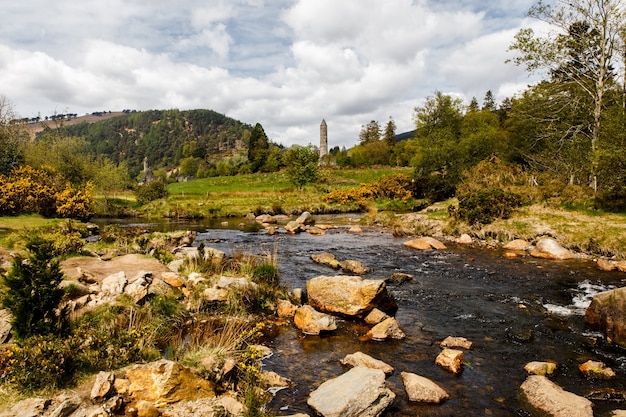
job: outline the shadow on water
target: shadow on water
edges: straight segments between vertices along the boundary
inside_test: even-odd
[[[308,395],[323,382],[347,371],[339,362],[347,354],[362,351],[393,366],[396,370],[386,381],[397,397],[384,416],[495,416],[528,415],[518,402],[518,389],[526,377],[523,366],[530,361],[554,360],[560,365],[552,380],[565,389],[584,396],[601,389],[626,390],[626,351],[608,345],[602,336],[587,329],[584,323],[584,311],[594,293],[626,284],[624,274],[601,272],[589,261],[547,261],[526,257],[506,259],[496,250],[456,246],[444,251],[419,252],[402,246],[404,240],[382,232],[367,229],[361,234],[349,234],[346,228],[334,229],[324,236],[278,234],[273,237],[261,231],[245,231],[226,228],[202,230],[195,242],[230,252],[272,253],[277,249],[281,282],[290,288],[305,288],[307,280],[319,275],[335,275],[336,271],[314,263],[309,256],[323,251],[333,253],[339,260],[352,259],[360,261],[373,269],[364,278],[385,279],[395,272],[411,273],[415,280],[399,285],[388,285],[399,305],[396,317],[407,336],[406,340],[386,342],[359,341],[359,337],[367,332],[368,327],[360,321],[340,320],[338,331],[321,336],[305,336],[290,324],[272,326],[267,342],[276,353],[264,361],[264,368],[293,380],[294,387],[279,391],[270,404],[271,411],[281,416],[301,412],[315,415],[306,403]],[[409,402],[399,375],[403,371],[415,373],[432,379],[450,394],[450,399],[439,405],[426,405]],[[435,365],[434,361],[441,349],[438,344],[449,335],[466,337],[474,343],[474,348],[465,352],[465,367],[461,375],[455,376]],[[577,366],[590,359],[603,361],[617,372],[619,378],[609,381],[587,380]],[[609,410],[626,408],[626,404],[595,400],[594,416],[609,416]]]

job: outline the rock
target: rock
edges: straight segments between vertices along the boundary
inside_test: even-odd
[[[579,366],[579,369],[586,377],[594,379],[612,379],[616,377],[616,373],[609,367],[608,367],[602,362],[589,360]]]
[[[343,365],[348,365],[354,367],[361,367],[374,369],[378,369],[382,371],[387,375],[391,375],[394,371],[394,368],[384,362],[374,358],[361,352],[355,352],[355,353],[347,355],[340,361]]]
[[[619,261],[616,263],[617,269],[618,271],[622,272],[626,272],[626,260],[621,260],[623,261]]]
[[[139,400],[134,403],[130,404],[128,408],[131,409],[130,413],[137,417],[160,417],[161,414],[157,407],[152,403],[148,401],[143,400]],[[128,409],[127,412],[128,415]]]
[[[101,371],[97,375],[93,386],[91,392],[90,397],[92,401],[100,401],[106,398],[110,393],[114,385],[115,377],[113,373]]]
[[[255,287],[258,285],[246,278],[240,277],[242,278],[234,277],[221,276],[217,283],[217,288],[230,289],[230,288],[237,289],[242,289],[246,288],[250,286]]]
[[[350,316],[363,317],[376,308],[388,313],[397,311],[397,305],[392,295],[387,289],[384,280],[365,280],[359,276],[318,276],[306,282],[309,304],[323,312],[334,313]]]
[[[176,272],[163,272],[161,275],[161,280],[163,281],[172,287],[177,288],[183,287],[186,283],[183,277],[183,276]]]
[[[258,216],[254,219],[259,223],[272,224],[276,224],[277,222],[277,220],[272,216],[268,214],[262,214]]]
[[[271,371],[262,371],[260,375],[260,381],[262,385],[268,388],[283,388],[291,386],[291,380],[287,379],[288,378],[283,377],[276,373]]]
[[[78,409],[82,402],[82,400],[79,396],[75,395],[62,395],[54,399],[59,403],[60,403],[48,417],[68,417]]]
[[[326,231],[316,227],[314,227],[306,230],[309,234],[317,236],[322,236],[326,234]]]
[[[433,249],[440,250],[444,250],[448,248],[441,242],[431,237],[423,237],[416,239],[410,241],[404,242],[404,247],[405,246],[419,250],[429,250]]]
[[[378,417],[393,402],[395,395],[385,384],[385,375],[383,371],[359,367],[355,367],[336,378],[324,382],[314,391],[310,395],[306,403],[324,417]]]
[[[172,261],[167,264],[167,268],[172,272],[176,272],[180,271],[185,261],[184,259],[177,259]]]
[[[602,292],[595,295],[592,300],[585,313],[585,322],[591,326],[604,332],[610,342],[626,347],[626,287],[616,289]]]
[[[391,283],[399,285],[406,283],[404,282],[412,281],[414,277],[410,274],[404,273],[393,273],[386,281],[389,283]]]
[[[617,263],[613,261],[601,258],[597,260],[596,264],[599,270],[610,272],[611,271],[617,270]]]
[[[473,243],[473,240],[470,235],[466,234],[462,234],[459,238],[456,239],[456,243],[465,245],[469,245]]]
[[[369,272],[369,268],[364,265],[359,261],[353,260],[345,260],[341,263],[341,267],[345,272],[359,275],[363,275]]]
[[[441,387],[429,379],[412,373],[405,372],[401,372],[401,378],[410,401],[416,402],[433,403],[437,404],[449,398],[449,394]]]
[[[441,347],[454,348],[460,348],[468,350],[474,346],[472,342],[463,337],[457,337],[449,336],[441,342]]]
[[[524,369],[528,374],[533,375],[548,376],[553,374],[557,367],[557,364],[553,362],[544,362],[534,361],[526,364]]]
[[[460,374],[463,369],[464,356],[463,351],[453,349],[445,348],[437,357],[435,361],[436,364],[451,372],[455,374]]]
[[[136,365],[127,370],[126,377],[129,381],[128,394],[136,401],[145,400],[153,403],[157,408],[180,401],[190,401],[202,398],[216,397],[214,384],[197,375],[187,368],[176,362],[163,359],[149,364]]]
[[[304,298],[303,289],[301,288],[295,288],[291,290],[291,297],[293,301],[294,301],[296,305],[301,305],[303,302],[303,296]]]
[[[294,324],[306,334],[319,335],[321,331],[332,331],[337,329],[336,318],[330,315],[316,311],[311,305],[304,305],[296,310],[294,317]]]
[[[557,241],[551,238],[541,238],[537,243],[534,248],[530,253],[531,256],[539,258],[562,260],[572,259],[576,257],[572,252],[564,248],[557,243]]]
[[[0,344],[7,342],[11,335],[12,326],[11,324],[12,316],[9,310],[4,309],[0,309]]]
[[[613,410],[611,416],[612,417],[626,417],[626,410]]]
[[[592,404],[589,400],[564,390],[544,376],[530,375],[521,386],[521,399],[526,402],[531,411],[538,412],[551,417],[593,417]]]
[[[218,398],[218,403],[229,415],[236,416],[243,416],[246,411],[246,407],[235,398],[228,395],[223,395]]]
[[[278,300],[277,305],[277,313],[278,317],[294,317],[297,309],[297,307],[293,305],[290,301],[286,300]]]
[[[388,339],[403,339],[407,336],[401,329],[396,319],[392,317],[389,317],[373,327],[366,335],[366,338],[381,341]]]
[[[525,251],[531,248],[532,246],[530,243],[525,240],[521,239],[516,239],[512,241],[511,241],[503,246],[503,248],[507,250],[520,251]]]
[[[104,297],[109,297],[114,298],[122,294],[127,283],[127,280],[125,272],[121,271],[110,275],[103,279],[101,285],[101,295]]]
[[[208,288],[203,291],[202,296],[204,300],[211,302],[223,302],[228,300],[229,292],[227,289],[215,288]]]
[[[362,228],[358,225],[354,225],[347,231],[350,233],[359,234],[363,233],[363,232]]]
[[[128,284],[124,289],[124,293],[129,295],[135,303],[141,303],[148,294],[149,282],[145,277],[141,277]]]
[[[17,403],[11,408],[10,413],[7,417],[34,417],[41,416],[47,410],[51,403],[51,399],[35,398],[28,398]]]
[[[364,320],[367,324],[374,325],[378,324],[390,317],[387,314],[376,308],[374,308],[365,318]]]
[[[202,274],[197,272],[190,272],[187,278],[187,286],[192,287],[194,287],[202,283],[207,282],[207,278]]]
[[[311,259],[315,262],[324,265],[328,266],[334,269],[341,269],[341,264],[332,253],[324,252],[323,253],[311,255]]]
[[[306,230],[306,229],[303,224],[299,223],[296,221],[289,221],[285,226],[285,230],[289,233],[293,234],[301,232]]]
[[[311,225],[315,223],[315,220],[313,216],[308,211],[304,211],[295,221],[299,224],[304,225]]]

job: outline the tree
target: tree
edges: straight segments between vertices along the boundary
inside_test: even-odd
[[[250,163],[252,173],[257,172],[261,170],[265,164],[269,153],[269,141],[265,133],[261,124],[257,123],[253,129],[250,135],[248,149],[248,159]]]
[[[378,121],[372,120],[366,126],[362,126],[359,136],[359,144],[365,144],[377,141],[379,141],[381,137],[381,129],[380,125]]]
[[[482,110],[485,110],[494,112],[497,110],[497,106],[495,100],[495,99],[491,90],[488,90],[485,95],[483,102]]]
[[[393,148],[395,144],[396,129],[396,125],[394,120],[390,116],[389,120],[386,125],[383,137],[384,142],[391,148]]]
[[[293,185],[300,189],[308,183],[316,181],[319,176],[319,170],[318,166],[319,158],[319,151],[311,145],[305,147],[294,145],[285,152],[283,159],[287,169],[287,174]]]
[[[29,254],[26,259],[19,255],[14,258],[12,268],[4,278],[4,284],[7,290],[2,300],[2,305],[12,313],[12,330],[16,339],[23,340],[31,336],[54,334],[61,335],[68,329],[67,310],[58,308],[65,291],[59,286],[63,278],[56,255],[54,241],[45,238],[38,234],[30,236],[26,244]]]
[[[541,0],[528,11],[530,16],[546,22],[557,30],[546,36],[537,36],[531,28],[524,28],[518,32],[510,49],[520,54],[512,60],[519,65],[525,65],[528,71],[545,70],[555,79],[561,81],[564,88],[571,82],[590,98],[588,112],[594,116],[590,128],[591,174],[595,177],[597,171],[599,142],[601,137],[603,111],[605,103],[605,96],[611,87],[611,81],[616,57],[616,52],[619,47],[620,38],[624,33],[625,8],[622,0],[581,0],[559,1],[556,6],[546,5]]]
[[[21,123],[17,122],[13,107],[9,100],[5,96],[0,96],[0,174],[8,174],[15,168],[24,162],[23,147],[27,140],[27,136],[22,127]]]

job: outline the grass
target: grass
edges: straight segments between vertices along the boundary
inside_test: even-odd
[[[0,217],[0,247],[11,247],[12,245],[11,241],[14,234],[27,229],[33,229],[58,225],[58,224],[67,220],[61,219],[55,219],[45,218],[39,215],[21,215],[19,216],[8,216]]]

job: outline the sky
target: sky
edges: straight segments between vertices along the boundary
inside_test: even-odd
[[[252,125],[260,123],[271,140],[285,146],[319,144],[319,128],[322,118],[328,123],[328,148],[356,145],[361,127],[374,119],[384,126],[392,117],[399,133],[414,129],[414,108],[438,91],[464,99],[467,104],[475,96],[480,103],[489,89],[498,101],[521,92],[531,81],[524,68],[504,61],[514,56],[507,50],[519,28],[534,25],[525,15],[535,0],[484,1],[480,0],[172,0],[19,0],[0,3],[3,22],[0,32],[0,94],[9,100],[19,118],[68,113],[84,114],[99,111],[170,109],[210,109]]]

